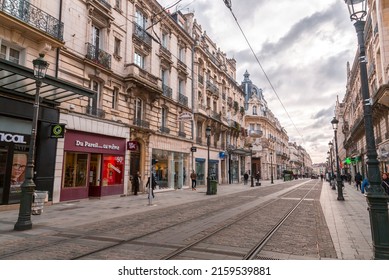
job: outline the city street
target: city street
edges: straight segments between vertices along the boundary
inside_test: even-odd
[[[344,190],[345,201],[336,201],[336,191],[332,190],[328,183],[317,180],[301,179],[287,182],[276,180],[274,184],[264,181],[261,186],[252,188],[248,185],[238,184],[219,186],[217,195],[206,195],[204,187],[194,191],[187,189],[172,191],[156,191],[156,197],[150,206],[147,194],[121,197],[116,196],[63,203],[45,206],[42,214],[32,216],[33,230],[19,232],[13,231],[13,226],[17,218],[18,210],[1,211],[0,230],[1,259],[137,259],[141,260],[156,259],[242,259],[279,221],[292,208],[300,202],[296,208],[264,244],[255,255],[256,259],[280,260],[291,259],[372,259],[372,250],[369,220],[365,197],[354,188],[347,184]]]

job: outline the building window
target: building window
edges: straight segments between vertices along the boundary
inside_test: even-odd
[[[137,10],[136,13],[135,17],[136,23],[137,25],[143,29],[147,28],[146,27],[147,20],[143,13],[141,11]]]
[[[97,27],[93,25],[92,26],[92,32],[91,43],[95,48],[96,52],[100,47],[100,29]]]
[[[65,155],[64,181],[63,185],[65,188],[78,187],[85,187],[87,180],[87,172],[88,154],[78,153],[66,152]]]
[[[144,69],[145,67],[145,58],[142,54],[135,52],[134,57],[134,63],[140,67],[138,68],[140,68]]]
[[[185,93],[185,81],[181,79],[179,79],[178,84],[178,88],[179,94],[184,95]]]
[[[112,94],[112,109],[118,109],[119,92],[119,89],[115,87]]]
[[[166,128],[167,126],[167,112],[168,114],[167,108],[163,107],[162,108],[161,124],[161,127]]]
[[[185,63],[185,48],[182,47],[180,48],[179,49],[178,57],[180,61]]]
[[[20,51],[16,50],[16,49],[9,47],[5,45],[1,45],[1,47],[0,58],[8,60],[11,62],[18,64],[19,64],[20,58]]]
[[[115,38],[114,43],[114,56],[118,57],[118,58],[122,57],[120,56],[121,48],[121,40],[120,40],[117,38]]]
[[[124,176],[123,177],[124,165],[124,157],[122,156],[110,155],[104,155],[103,158],[102,180],[102,185],[105,186],[109,186],[114,185],[123,184]]]
[[[162,69],[161,72],[161,76],[162,84],[164,85],[168,85],[168,71],[164,69]]]
[[[142,69],[146,68],[145,67],[145,59],[143,55],[138,53],[139,52],[135,52],[134,57],[134,63],[139,67]]]
[[[137,120],[142,120],[143,110],[143,101],[139,98],[137,98],[135,102],[135,116]]]
[[[257,115],[257,106],[253,106],[253,115]]]
[[[164,49],[169,49],[168,46],[169,39],[169,35],[167,33],[163,32],[162,35],[161,43],[162,47],[166,48]]]

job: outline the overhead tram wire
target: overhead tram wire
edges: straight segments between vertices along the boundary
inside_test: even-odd
[[[226,6],[230,11],[238,26],[248,45],[256,60],[267,80],[271,87],[277,98],[281,104],[289,119],[292,123],[297,132],[300,136],[302,139],[303,143],[305,143],[304,138],[301,134],[299,130],[297,128],[289,114],[284,105],[279,97],[277,92],[266,72],[262,66],[249,41],[232,10],[231,0],[223,0]]]

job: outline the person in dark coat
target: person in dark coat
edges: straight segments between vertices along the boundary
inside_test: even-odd
[[[247,185],[249,176],[247,172],[245,172],[244,177],[244,185]]]
[[[362,174],[361,176],[360,172],[356,172],[358,173],[356,174],[354,179],[355,179],[356,186],[357,190],[361,189],[361,183],[363,179]]]
[[[141,172],[137,171],[133,178],[133,185],[134,195],[137,195],[139,190],[140,182],[140,173]]]
[[[192,190],[196,190],[197,180],[197,175],[195,171],[193,170],[190,176],[192,183]]]
[[[151,189],[151,193],[153,198],[155,197],[154,192],[155,189],[157,185],[154,174],[152,172],[152,177],[151,175],[152,180]],[[150,178],[149,176],[148,181],[146,185],[146,188],[149,188],[150,186]]]

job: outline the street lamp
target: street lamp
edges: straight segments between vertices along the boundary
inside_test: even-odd
[[[44,60],[44,54],[39,54],[39,58],[33,60],[34,71],[34,75],[36,79],[36,88],[35,99],[33,109],[33,114],[31,136],[29,145],[29,149],[28,158],[25,175],[25,179],[21,186],[21,194],[19,211],[18,220],[14,226],[14,230],[20,231],[27,230],[32,228],[31,215],[32,209],[33,194],[36,186],[33,180],[34,176],[35,148],[37,129],[39,109],[39,98],[40,88],[42,84],[42,80],[45,76],[49,63]]]
[[[331,183],[331,189],[335,190],[336,189],[335,186],[332,181],[333,181],[334,175],[333,164],[332,151],[333,147],[333,143],[330,141],[329,143],[330,151],[328,152],[330,156],[331,172],[330,185]]]
[[[253,166],[252,162],[253,156],[252,158],[253,146],[252,144],[249,145],[250,151],[250,166],[251,182],[251,186],[249,187],[254,187],[254,182],[253,171],[252,164]]]
[[[208,166],[207,171],[207,190],[206,194],[209,195],[211,195],[210,184],[210,143],[211,127],[208,125],[206,129],[207,145],[207,162]]]
[[[338,195],[337,200],[341,200],[342,201],[344,200],[343,193],[343,184],[340,173],[339,159],[338,150],[337,137],[337,133],[338,125],[339,121],[338,121],[335,116],[331,122],[334,131],[335,143],[335,151],[336,163],[337,177],[336,175],[337,185]]]
[[[364,104],[363,108],[364,116],[365,136],[367,152],[367,170],[370,187],[366,190],[366,197],[368,205],[374,252],[374,259],[389,259],[389,229],[388,208],[387,204],[388,198],[381,186],[381,179],[374,135],[372,112],[368,83],[367,71],[365,55],[364,34],[364,29],[365,23],[364,19],[367,14],[367,2],[363,0],[345,0],[350,13],[350,19],[355,21],[354,25],[357,33],[359,49],[360,78],[361,82],[361,93]]]
[[[272,161],[272,157],[273,153],[271,152],[270,151],[271,165],[271,184],[274,184],[273,177],[273,172]]]

